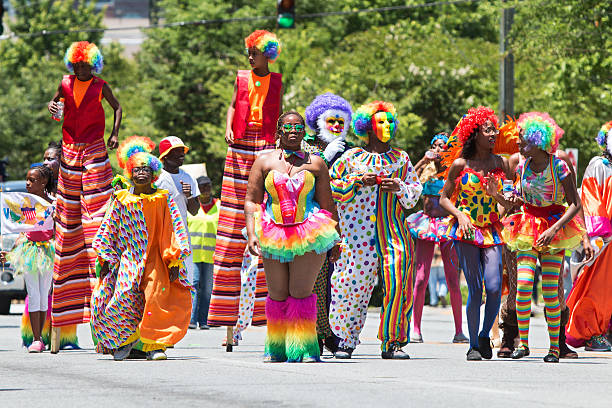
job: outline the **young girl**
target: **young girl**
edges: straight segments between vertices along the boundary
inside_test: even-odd
[[[269,63],[275,61],[281,52],[280,42],[274,34],[263,30],[256,30],[244,40],[248,55],[248,60],[252,70],[242,70],[238,71],[231,102],[227,114],[225,139],[228,145],[228,150],[225,163],[219,217],[218,231],[214,256],[214,280],[208,319],[210,325],[234,326],[237,321],[241,288],[240,274],[244,252],[247,242],[241,232],[246,225],[243,209],[249,175],[252,164],[262,151],[274,148],[277,120],[282,110],[282,75],[269,71]],[[256,288],[256,297],[252,322],[254,326],[265,324],[265,307],[266,283],[261,260],[257,271]]]
[[[165,349],[177,343],[186,334],[191,314],[191,301],[190,286],[183,263],[190,251],[186,230],[177,206],[166,190],[156,189],[152,186],[162,169],[162,163],[150,153],[156,145],[148,138],[134,136],[123,142],[118,151],[118,160],[127,177],[133,183],[133,187],[115,192],[115,197],[93,242],[93,248],[97,252],[101,265],[100,278],[92,298],[92,335],[97,341],[97,351],[104,352],[111,348],[115,360],[122,360],[128,357],[132,348],[145,352],[148,360],[166,360]]]
[[[529,355],[528,339],[531,308],[531,296],[536,265],[536,260],[540,259],[542,271],[542,286],[550,343],[549,353],[543,358],[545,362],[555,363],[559,361],[559,343],[560,309],[558,295],[558,283],[565,250],[574,248],[580,244],[585,231],[580,217],[576,217],[582,207],[573,178],[568,165],[554,154],[564,132],[547,113],[531,112],[520,115],[518,122],[521,154],[526,160],[518,165],[516,171],[520,178],[520,198],[522,202],[522,210],[503,219],[504,229],[502,234],[510,250],[517,251],[517,289],[516,308],[519,331],[520,345],[510,356],[515,360]],[[502,195],[495,193],[499,200],[504,200]]]
[[[32,340],[28,348],[29,353],[41,353],[46,348],[42,338],[42,333],[48,309],[48,298],[52,282],[54,254],[55,250],[53,236],[55,231],[50,230],[23,233],[17,241],[14,249],[9,253],[2,253],[13,266],[18,274],[23,274],[28,294],[27,310],[31,324]],[[34,166],[28,172],[26,178],[26,187],[28,193],[38,196],[51,203],[50,192],[50,187],[53,177],[52,170],[45,166]],[[29,343],[29,339],[24,339],[24,344]]]
[[[438,176],[441,170],[440,163],[440,153],[445,150],[449,135],[445,133],[440,133],[433,136],[431,143],[431,148],[415,166],[415,170],[423,185],[423,210],[410,215],[405,221],[415,241],[415,258],[416,276],[414,290],[414,324],[410,342],[422,343],[421,322],[426,288],[428,283],[435,245],[439,245],[444,265],[444,273],[450,293],[451,303],[455,325],[455,334],[453,338],[453,343],[467,343],[468,341],[462,331],[462,301],[459,283],[459,276],[457,255],[452,246],[452,241],[447,238],[446,234],[448,213],[439,204],[440,191],[444,184],[444,179]]]

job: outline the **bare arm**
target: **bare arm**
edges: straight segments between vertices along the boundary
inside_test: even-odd
[[[328,168],[324,160],[319,157],[314,155],[310,155],[312,162],[317,166],[315,186],[315,198],[321,209],[327,210],[332,214],[332,218],[336,223],[336,230],[341,237],[341,233],[339,225],[339,220],[335,203],[332,196],[330,183],[331,181]],[[340,248],[338,244],[331,250],[330,259],[331,262],[335,262],[340,256]]]
[[[459,224],[457,231],[457,236],[472,239],[473,233],[475,229],[469,217],[458,209],[450,199],[454,193],[455,187],[455,181],[466,167],[466,161],[461,158],[455,160],[451,166],[448,173],[448,177],[441,192],[440,202],[440,206],[452,215],[456,217]]]
[[[234,141],[234,135],[232,127],[234,117],[235,113],[235,107],[237,96],[237,80],[234,85],[234,89],[230,105],[228,107],[226,118],[226,126],[225,139],[227,144],[232,144]]]
[[[490,195],[496,200],[498,204],[502,205],[505,210],[510,211],[517,203],[514,199],[508,200],[503,193],[499,191],[499,181],[493,176],[486,176],[486,192]],[[510,169],[509,161],[507,159],[500,157],[501,160],[500,165],[503,171],[506,178],[512,180]]]
[[[263,201],[264,195],[264,165],[267,155],[261,155],[254,163],[250,171],[245,199],[244,211],[245,211],[246,226],[248,238],[248,246],[250,253],[257,256],[261,255],[259,243],[254,230],[254,215]]]
[[[50,102],[48,104],[48,108],[49,112],[53,115],[57,113],[58,109],[56,105],[56,101],[57,103],[63,96],[63,92],[62,87],[60,82],[56,91]]]
[[[112,150],[118,148],[118,133],[122,118],[122,110],[121,106],[119,102],[115,97],[110,87],[105,83],[102,90],[103,97],[105,98],[114,111],[114,115],[113,128],[110,136],[107,143],[108,148]]]

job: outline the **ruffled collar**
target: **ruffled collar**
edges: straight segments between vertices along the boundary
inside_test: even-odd
[[[126,189],[122,189],[114,193],[117,199],[120,202],[125,205],[135,203],[140,201],[144,199],[151,201],[161,198],[165,198],[168,194],[168,190],[161,189],[157,189],[154,193],[148,194],[141,194],[137,195],[132,193],[130,190]]]

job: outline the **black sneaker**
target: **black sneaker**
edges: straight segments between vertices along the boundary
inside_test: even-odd
[[[387,351],[383,351],[380,356],[384,359],[401,359],[405,360],[410,359],[410,356],[406,353],[400,348],[396,348],[392,347]]]
[[[585,342],[585,351],[606,352],[611,351],[611,347],[601,334],[597,336],[594,336]]]
[[[548,353],[543,359],[544,362],[551,363],[559,363],[559,358],[555,355],[552,353]]]
[[[470,348],[467,353],[467,361],[480,361],[482,360],[482,356],[479,350],[474,348]]]
[[[529,348],[527,348],[519,347],[512,352],[511,357],[513,359],[519,359],[524,357],[529,356],[530,353]]]
[[[489,337],[478,337],[479,349],[482,358],[487,359],[491,359],[493,354],[492,353],[491,342]]]
[[[350,359],[352,355],[352,353],[354,349],[352,348],[338,348],[338,349],[334,354],[335,358],[340,359]]]

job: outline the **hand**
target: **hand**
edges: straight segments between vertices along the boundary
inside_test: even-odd
[[[181,181],[182,189],[182,193],[188,198],[190,198],[192,196],[191,191],[191,186],[189,183],[185,183]]]
[[[343,138],[338,138],[329,143],[325,149],[323,155],[328,162],[332,160],[339,152],[343,152],[346,146],[346,142]]]
[[[104,278],[110,271],[108,262],[105,261],[102,265],[101,269],[100,270],[100,278]]]
[[[248,248],[250,253],[255,256],[261,256],[261,254],[259,242],[256,236],[253,236],[248,239]]]
[[[367,172],[369,173],[365,173],[362,177],[362,181],[365,186],[372,186],[377,184],[377,176],[375,173]]]
[[[338,243],[330,250],[329,261],[332,263],[336,262],[339,259],[341,251],[340,243]]]
[[[465,213],[461,213],[458,218],[459,225],[457,231],[459,235],[464,239],[469,240],[474,240],[474,234],[475,228],[471,222],[471,220]]]
[[[53,115],[57,114],[59,110],[57,106],[55,101],[50,101],[48,104],[48,111]]]
[[[234,133],[232,129],[230,128],[229,127],[226,131],[225,136],[226,143],[229,145],[234,143]]]
[[[170,268],[169,269],[169,278],[170,282],[171,282],[175,281],[178,277],[179,272],[179,268],[178,266],[174,266]]]
[[[594,257],[596,252],[589,239],[587,235],[583,240],[584,256],[583,262],[587,263],[591,261]]]
[[[118,139],[118,135],[116,134],[111,134],[111,135],[108,139],[107,143],[107,147],[111,150],[113,150],[117,148],[119,144]]]
[[[393,178],[382,178],[381,183],[381,189],[384,191],[391,192],[395,192],[400,191],[400,185],[398,180]]]
[[[508,196],[508,200],[514,207],[519,206],[523,204],[523,201],[521,197],[515,194],[512,194],[509,198]]]
[[[536,246],[540,248],[547,246],[553,240],[556,235],[557,231],[557,229],[553,226],[542,233],[538,238],[536,242]]]
[[[485,178],[485,185],[486,193],[491,196],[496,197],[498,193],[499,189],[499,183],[497,178],[492,175],[486,175]]]

